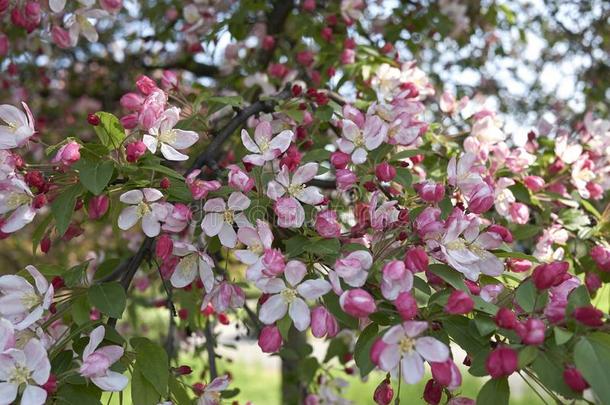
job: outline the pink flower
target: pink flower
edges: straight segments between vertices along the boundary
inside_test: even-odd
[[[323,210],[316,215],[315,226],[316,231],[324,238],[338,238],[341,234],[341,226],[337,219],[337,215],[336,211],[330,210]]]
[[[145,95],[149,95],[158,89],[158,88],[154,80],[150,79],[148,76],[142,75],[141,74],[136,81],[136,85],[138,89],[141,93]]]
[[[104,195],[100,195],[98,196],[94,196],[89,200],[88,205],[88,215],[90,220],[96,220],[100,218],[107,212],[109,205],[109,200],[108,196]]]
[[[138,115],[138,123],[146,132],[155,125],[165,110],[165,107],[167,103],[167,94],[163,91],[158,89],[151,92],[146,98]]]
[[[150,152],[154,154],[158,147],[165,159],[172,161],[182,161],[187,160],[189,156],[177,151],[186,149],[196,143],[199,138],[198,134],[193,131],[174,128],[180,119],[180,109],[176,107],[171,107],[164,111],[155,121],[152,125],[147,125],[149,133],[144,135],[142,140]]]
[[[67,49],[71,47],[71,42],[69,32],[62,28],[58,26],[53,26],[51,33],[51,37],[54,43],[59,47],[63,49]]]
[[[518,325],[518,321],[516,316],[514,312],[507,308],[503,307],[498,310],[498,311],[495,317],[495,324],[501,328],[510,329],[514,329]]]
[[[342,137],[337,142],[340,151],[351,155],[352,162],[355,164],[361,164],[365,162],[367,157],[368,152],[376,149],[386,140],[388,128],[381,118],[375,115],[367,115],[362,131],[357,124],[350,120],[344,119],[342,122]]]
[[[443,199],[445,194],[445,189],[443,185],[439,184],[429,181],[418,183],[413,186],[421,199],[427,202],[432,203],[437,203]]]
[[[167,90],[169,90],[177,88],[179,84],[179,80],[178,77],[175,72],[174,72],[170,70],[164,70],[163,73],[161,80],[162,87]]]
[[[71,141],[61,147],[52,160],[53,163],[60,163],[66,166],[70,165],[77,162],[80,158],[80,153],[79,151],[81,147],[77,142]]]
[[[395,306],[399,314],[403,320],[410,320],[414,318],[417,314],[418,310],[417,301],[410,292],[404,291],[399,293],[394,303]]]
[[[388,182],[392,180],[396,175],[396,169],[391,165],[387,162],[383,162],[376,166],[375,171],[376,176],[380,181],[384,182]]]
[[[26,103],[22,102],[25,113],[12,105],[4,104],[0,105],[0,150],[12,149],[23,145],[29,138],[35,134],[35,122],[31,112]],[[6,125],[2,125],[3,121]]]
[[[480,296],[484,301],[489,302],[496,302],[497,298],[504,290],[504,285],[499,283],[497,284],[489,284],[482,287],[480,292]]]
[[[373,297],[366,291],[360,288],[356,288],[344,292],[340,297],[340,305],[343,311],[352,316],[358,318],[364,318],[375,312],[377,308]]]
[[[288,286],[283,280],[278,278],[266,284],[263,290],[264,293],[273,294],[262,305],[259,313],[259,317],[262,322],[268,325],[273,323],[282,318],[288,313],[293,322],[295,327],[300,331],[304,331],[310,324],[310,310],[305,300],[315,300],[328,293],[331,289],[331,285],[325,280],[321,278],[302,281],[307,272],[305,265],[301,262],[293,260],[286,264],[284,273]]]
[[[373,263],[373,259],[370,253],[365,250],[357,250],[350,253],[346,256],[336,261],[334,266],[334,270],[339,277],[343,278],[346,284],[353,287],[362,287],[368,277],[368,271],[371,267]]]
[[[20,403],[24,405],[41,405],[46,403],[47,393],[42,387],[49,379],[51,368],[47,353],[42,343],[37,338],[32,338],[24,345],[23,349],[17,349],[13,348],[9,349],[1,355],[2,363],[2,378],[5,382],[1,383],[3,396],[2,402],[8,404],[16,403],[15,401],[18,393],[21,393],[21,399]]]
[[[565,383],[573,390],[577,392],[581,392],[588,388],[589,385],[580,372],[577,368],[572,365],[568,365],[564,370],[562,375]]]
[[[337,321],[333,315],[323,306],[316,306],[311,312],[311,328],[313,336],[320,338],[326,336],[329,338],[336,336],[339,331],[339,326]]]
[[[452,391],[456,389],[461,385],[462,381],[461,373],[456,365],[453,360],[449,359],[444,362],[434,362],[430,363],[433,378],[441,385],[447,388]]]
[[[219,405],[221,398],[221,392],[227,389],[231,381],[229,375],[225,375],[216,378],[204,387],[203,391],[197,402],[197,405]]]
[[[409,248],[405,254],[404,260],[406,268],[414,273],[420,272],[428,270],[429,259],[424,249],[420,247],[412,247],[414,248]]]
[[[424,374],[424,360],[431,362],[446,362],[449,358],[450,352],[448,347],[436,339],[428,336],[418,337],[422,333],[428,328],[428,323],[419,321],[405,321],[404,323],[394,326],[387,330],[382,339],[386,345],[381,354],[379,361],[379,366],[385,371],[392,372],[396,372],[400,364],[403,381],[408,384],[414,384],[420,381]]]
[[[512,221],[518,224],[527,224],[529,221],[529,210],[528,206],[522,203],[517,202],[510,205],[509,211],[510,217]]]
[[[460,290],[454,290],[450,295],[447,303],[444,308],[446,312],[450,314],[459,315],[466,314],[470,312],[474,309],[474,302],[468,293]]]
[[[388,378],[380,383],[377,387],[374,392],[373,399],[377,405],[389,405],[393,399],[394,393]]]
[[[286,266],[284,256],[279,249],[275,249],[267,248],[264,252],[261,263],[265,267],[262,271],[266,276],[271,277],[279,276],[283,273]]]
[[[141,111],[144,103],[145,99],[142,95],[132,92],[123,95],[120,100],[120,105],[124,108],[130,111]]]
[[[379,191],[375,191],[372,195],[369,205],[369,211],[371,226],[376,230],[381,231],[398,220],[399,211],[395,206],[398,202],[394,200],[382,203],[378,206]]]
[[[164,261],[172,254],[173,250],[173,242],[170,236],[166,234],[163,234],[157,238],[155,248],[155,255],[159,258]]]
[[[517,333],[520,337],[523,343],[527,345],[539,345],[544,342],[545,336],[546,327],[543,321],[535,318],[531,318],[523,323],[517,324],[515,329]]]
[[[283,340],[279,330],[276,326],[268,325],[263,327],[260,333],[258,340],[258,344],[261,349],[264,353],[274,353],[278,351],[281,347],[283,343]]]
[[[479,214],[483,213],[489,210],[494,204],[495,199],[494,192],[493,188],[488,184],[484,182],[481,182],[477,184],[467,196],[468,202],[468,210],[474,213]]]
[[[604,325],[604,321],[603,319],[604,315],[602,311],[590,305],[576,308],[572,314],[575,319],[582,324],[591,327],[600,327]]]
[[[425,386],[423,394],[423,398],[426,403],[430,405],[439,405],[443,393],[442,386],[433,379],[429,379]]]
[[[273,208],[278,220],[278,226],[285,228],[298,228],[302,226],[305,218],[305,214],[302,205],[295,198],[289,197],[281,197],[276,200]]]
[[[178,233],[183,231],[188,225],[192,218],[192,213],[190,209],[187,205],[180,203],[173,204],[166,203],[167,209],[167,215],[163,218],[163,222],[162,229],[167,232]]]
[[[331,164],[337,169],[345,169],[351,160],[349,155],[340,151],[336,151],[331,153],[330,160]]]
[[[571,278],[567,273],[569,266],[568,262],[561,262],[557,261],[557,262],[542,264],[535,268],[532,274],[532,279],[536,287],[540,290],[547,289],[554,286],[558,286],[568,278]]]
[[[414,222],[414,228],[419,236],[425,239],[433,238],[441,234],[444,227],[444,225],[440,220],[440,216],[441,212],[439,208],[427,207],[417,216]]]
[[[241,135],[242,142],[246,149],[253,153],[244,157],[242,161],[257,166],[261,166],[266,162],[276,158],[287,150],[294,136],[293,132],[286,129],[273,138],[271,124],[267,121],[262,121],[255,127],[254,142],[246,130],[242,130]]]
[[[206,198],[209,193],[210,192],[218,190],[221,188],[221,182],[214,180],[208,181],[202,180],[197,177],[201,174],[201,170],[197,169],[190,173],[186,178],[186,184],[190,191],[193,198],[197,200]]]
[[[138,159],[144,155],[147,149],[145,144],[141,141],[135,141],[127,144],[126,149],[126,158],[128,162],[133,163],[137,162]]]
[[[359,180],[355,173],[348,169],[336,169],[336,179],[337,187],[338,191],[346,191]]]
[[[591,249],[590,254],[591,257],[596,264],[599,269],[605,272],[610,272],[610,249],[601,245],[596,245]]]
[[[506,346],[500,346],[491,352],[487,358],[485,366],[487,371],[492,378],[499,378],[511,375],[518,367],[518,357],[516,351]]]
[[[249,177],[248,174],[236,165],[230,165],[226,167],[229,169],[228,180],[228,185],[244,193],[251,191],[255,184],[254,179]]]
[[[411,290],[413,286],[413,273],[406,269],[405,265],[402,261],[396,260],[392,260],[384,265],[382,270],[381,291],[384,298],[391,301],[396,299],[401,292],[406,292]]]
[[[210,292],[214,286],[214,274],[212,269],[214,265],[213,260],[205,253],[199,250],[192,244],[181,242],[174,242],[173,247],[172,254],[180,258],[171,276],[170,281],[172,285],[177,288],[182,288],[187,286],[193,282],[198,275],[203,284],[206,292]]]
[[[545,183],[544,179],[538,176],[533,176],[529,175],[531,176],[526,176],[524,179],[524,183],[527,188],[534,192],[537,192],[543,189],[545,185]]]
[[[122,391],[127,385],[129,380],[126,376],[120,373],[110,370],[110,366],[117,362],[123,355],[124,350],[121,346],[115,345],[105,346],[98,349],[104,338],[105,332],[104,326],[100,325],[91,332],[89,342],[83,352],[83,363],[78,372],[84,377],[90,379],[97,386],[103,390],[113,392]]]
[[[210,292],[205,295],[201,305],[201,311],[204,311],[210,303],[216,311],[221,313],[229,309],[237,309],[243,307],[245,302],[245,293],[238,285],[230,283],[226,281],[222,281],[214,286]]]
[[[231,248],[235,247],[237,240],[237,234],[233,227],[235,223],[238,227],[247,226],[251,226],[244,213],[242,212],[250,206],[250,199],[240,192],[233,192],[229,197],[227,203],[221,198],[216,198],[207,200],[203,208],[206,213],[201,225],[202,229],[207,236],[214,236],[218,235],[222,245]]]
[[[148,237],[155,237],[160,233],[161,227],[161,222],[167,215],[167,206],[156,201],[160,200],[163,196],[161,192],[155,189],[149,188],[145,188],[141,190],[132,190],[122,194],[120,197],[120,201],[130,206],[123,209],[118,218],[118,225],[120,229],[127,230],[131,228],[141,219],[142,221],[142,229]]]

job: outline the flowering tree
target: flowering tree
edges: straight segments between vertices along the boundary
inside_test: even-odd
[[[374,24],[383,18],[394,23],[410,19],[399,8],[359,1],[229,1],[122,4],[121,0],[0,2],[0,21],[10,26],[0,39],[6,101],[0,108],[0,251],[33,247],[0,277],[0,403],[100,403],[114,395],[133,404],[217,404],[238,394],[240,383],[218,365],[218,335],[227,323],[244,324],[264,353],[278,353],[284,363],[284,403],[341,403],[342,369],[380,380],[371,396],[377,404],[401,403],[400,386],[428,379],[422,394],[425,403],[474,404],[460,393],[463,372],[488,379],[476,397],[477,403],[509,403],[508,376],[518,375],[544,400],[610,403],[610,338],[606,321],[610,260],[608,195],[610,162],[610,124],[593,94],[586,104],[592,111],[557,122],[521,123],[528,136],[519,143],[503,125],[504,116],[472,93],[459,98],[421,68],[429,62],[424,50],[441,47],[402,38],[390,25],[385,32]],[[442,41],[477,35],[474,12],[454,2],[442,1],[427,8],[414,2],[415,12],[432,21],[442,15],[454,22],[454,30],[442,32]],[[200,383],[186,384],[191,367],[180,359],[182,342],[201,336],[207,364]],[[143,309],[152,306],[169,315],[168,330],[149,334],[137,327]],[[493,5],[495,23],[520,26],[511,7]],[[150,30],[146,45],[120,46],[119,36],[132,41],[133,30]],[[315,357],[306,339],[328,340],[326,358]],[[53,75],[33,84],[26,75],[41,64]],[[218,61],[217,49],[225,53],[221,64],[204,64],[192,54]],[[108,83],[122,59],[121,85]],[[412,26],[411,33],[421,35],[429,28]],[[592,18],[609,12],[603,2]]]

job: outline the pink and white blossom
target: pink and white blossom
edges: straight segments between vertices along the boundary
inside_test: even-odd
[[[357,250],[336,261],[334,267],[336,274],[344,280],[347,285],[354,287],[360,287],[364,285],[368,276],[368,271],[371,267],[373,263],[373,257],[367,250]]]
[[[4,233],[11,233],[21,229],[28,224],[33,221],[37,211],[34,207],[34,196],[25,182],[17,177],[12,177],[0,182],[0,214],[5,214],[11,212],[7,219],[1,225],[0,230]]]
[[[293,139],[294,135],[292,131],[288,130],[284,130],[274,137],[271,125],[268,121],[260,121],[256,127],[254,133],[254,141],[250,136],[246,130],[242,130],[241,135],[242,142],[245,148],[252,153],[243,158],[244,162],[257,166],[262,166],[265,162],[270,161],[276,158],[288,149]]]
[[[23,145],[30,137],[34,135],[36,131],[34,126],[35,122],[32,114],[27,104],[22,102],[25,113],[12,105],[4,104],[0,105],[0,150],[12,149]]]
[[[205,253],[199,250],[191,244],[182,242],[174,242],[173,247],[173,255],[181,257],[170,279],[172,286],[179,288],[185,287],[194,281],[198,274],[207,292],[211,291],[214,285],[214,275],[212,268],[214,265],[213,260]]]
[[[237,234],[234,229],[234,225],[241,227],[251,225],[242,211],[246,210],[250,205],[250,199],[240,192],[233,192],[229,197],[227,203],[221,198],[214,198],[207,201],[203,208],[206,213],[201,225],[202,229],[207,236],[218,236],[222,245],[231,248],[235,247],[237,242]]]
[[[10,348],[0,355],[0,391],[2,395],[0,402],[4,404],[8,404],[15,403],[18,393],[22,394],[20,404],[25,405],[43,405],[46,401],[47,397],[47,393],[41,386],[45,384],[49,378],[51,368],[47,353],[42,343],[38,339],[34,338],[28,341],[22,349]]]
[[[225,375],[216,378],[204,387],[203,392],[197,401],[197,405],[219,405],[221,402],[221,397],[222,391],[227,389],[231,381],[229,375]]]
[[[120,373],[110,370],[110,367],[115,363],[123,356],[124,350],[121,346],[115,345],[109,345],[98,348],[104,339],[105,333],[104,325],[100,325],[91,332],[89,341],[83,352],[83,362],[79,370],[80,375],[91,380],[98,387],[105,391],[116,392],[121,391],[126,388],[128,381],[128,377]]]
[[[386,140],[388,128],[381,118],[375,115],[367,115],[363,128],[358,127],[353,121],[344,119],[342,122],[342,136],[337,142],[339,148],[341,152],[351,155],[352,162],[355,164],[361,164],[365,162],[369,151],[375,150]]]
[[[161,192],[155,189],[149,188],[145,188],[141,190],[133,190],[123,193],[119,198],[121,202],[130,205],[123,209],[118,218],[118,225],[120,229],[127,230],[131,228],[141,219],[142,223],[142,229],[148,237],[155,237],[160,233],[162,220],[168,215],[168,209],[167,205],[157,202],[164,196]]]
[[[159,147],[162,154],[167,160],[174,161],[181,161],[188,160],[188,156],[177,151],[191,147],[199,138],[198,134],[193,131],[178,129],[174,128],[180,119],[180,109],[176,107],[171,107],[164,111],[154,124],[148,131],[148,134],[144,135],[142,139],[150,152],[154,154]]]

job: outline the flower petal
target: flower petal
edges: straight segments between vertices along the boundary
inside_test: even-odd
[[[271,324],[280,319],[285,315],[288,309],[288,304],[281,295],[277,294],[272,296],[261,306],[259,314],[259,319],[265,324]]]
[[[305,302],[301,298],[297,298],[289,305],[289,315],[293,322],[296,329],[302,332],[307,329],[310,324],[310,312],[309,308]]]
[[[320,278],[320,279],[311,280],[307,280],[302,283],[298,285],[297,290],[299,294],[303,297],[308,300],[314,300],[328,293],[332,288],[330,283],[324,279]]]

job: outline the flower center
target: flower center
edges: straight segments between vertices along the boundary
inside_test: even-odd
[[[465,249],[465,241],[461,238],[459,238],[446,244],[446,248],[449,250],[460,250]]]
[[[31,293],[27,293],[22,296],[21,301],[24,306],[28,308],[32,308],[40,304],[41,302],[41,297],[36,294],[32,292]]]
[[[270,147],[269,142],[266,140],[261,140],[259,144],[258,143],[259,148],[262,153],[266,152]]]
[[[259,243],[252,244],[249,248],[250,251],[256,254],[261,254],[264,250],[263,246]]]
[[[364,138],[364,137],[361,132],[358,135],[357,134],[353,140],[353,143],[356,148],[362,147],[365,145]]]
[[[191,273],[194,273],[197,269],[197,265],[196,267],[198,256],[198,255],[194,253],[186,256],[182,259],[183,267],[184,271],[188,273],[188,276],[191,276]]]
[[[158,137],[159,142],[169,144],[171,144],[175,142],[177,137],[176,131],[173,129],[166,131],[160,133]]]
[[[137,207],[137,214],[141,217],[151,212],[151,210],[149,206],[143,201],[139,203]]]
[[[8,382],[12,384],[20,385],[22,384],[26,384],[30,377],[31,371],[22,364],[16,364],[9,377]]]
[[[30,203],[32,199],[26,194],[22,193],[11,193],[8,198],[6,204],[10,211],[11,210],[15,209],[22,205],[28,204]]]
[[[230,225],[232,225],[234,221],[235,215],[233,211],[228,209],[226,210],[225,210],[223,215],[224,217],[224,221]]]
[[[404,337],[398,343],[401,353],[406,354],[404,353],[409,353],[414,350],[415,340],[408,337]]]
[[[300,195],[305,188],[305,185],[303,184],[291,184],[287,189],[288,194],[294,197]]]
[[[288,288],[286,289],[284,289],[281,293],[282,297],[284,298],[287,303],[291,303],[294,301],[297,296],[297,294],[296,290]]]

